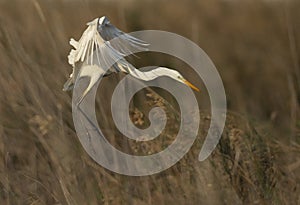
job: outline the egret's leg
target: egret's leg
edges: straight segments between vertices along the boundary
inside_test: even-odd
[[[86,123],[85,122],[84,127],[86,131],[86,135],[88,139],[90,146],[90,147],[94,153],[95,154],[96,152],[93,145],[92,140],[91,134],[90,134],[89,130],[94,130],[99,134],[97,135],[102,136],[101,132],[99,131],[98,126],[96,126],[87,114],[83,111],[79,105],[77,105],[77,109],[82,113],[84,118],[90,123],[91,126],[92,124],[93,129],[88,128]]]
[[[93,127],[94,129],[98,131],[98,125],[97,127],[94,123],[86,113],[82,110],[80,106],[78,106],[78,108],[80,111],[88,121]]]
[[[100,70],[96,67],[92,66],[84,69],[81,74],[81,77],[88,76],[86,77],[90,77],[90,81],[88,86],[80,98],[77,104],[77,106],[79,106],[83,100],[100,78],[102,74],[103,73],[98,71]]]
[[[98,131],[98,128],[90,118],[84,111],[80,106],[81,103],[87,94],[88,92],[88,90],[86,89],[82,96],[81,96],[79,101],[78,102],[76,106],[78,110],[79,110],[92,126],[94,129]]]
[[[81,103],[86,96],[88,92],[88,90],[86,89],[80,98],[77,104],[77,107],[79,107]]]
[[[103,71],[100,67],[95,65],[90,65],[92,66],[85,66],[83,67],[81,72],[80,73],[80,78],[83,77],[89,77],[90,79],[89,85],[88,86],[83,93],[78,102],[76,106],[82,112],[84,116],[95,129],[98,130],[98,126],[95,125],[87,114],[81,108],[81,106],[80,106],[84,99],[90,91],[100,78],[103,74]]]
[[[77,106],[78,109],[82,112],[85,117],[96,130],[99,128],[91,121],[91,120],[81,108],[80,106],[82,102],[86,96],[90,91],[94,85],[95,85],[99,78],[97,77],[99,76],[93,76],[90,81],[89,85],[80,98],[76,106]]]

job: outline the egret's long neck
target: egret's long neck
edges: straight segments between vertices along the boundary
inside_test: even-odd
[[[140,71],[137,69],[131,69],[129,70],[129,74],[136,78],[146,81],[148,81],[156,79],[157,77],[164,76],[170,76],[170,69],[163,67],[159,67],[150,71],[146,71],[144,72]]]

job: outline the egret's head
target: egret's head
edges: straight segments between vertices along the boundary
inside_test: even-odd
[[[169,73],[167,75],[175,80],[180,82],[190,87],[198,92],[200,91],[199,89],[183,77],[178,71],[170,69],[166,69],[168,70],[164,71]]]

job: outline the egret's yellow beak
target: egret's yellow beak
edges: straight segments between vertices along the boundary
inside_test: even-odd
[[[200,90],[198,88],[188,81],[184,79],[183,81],[186,85],[195,90],[198,92],[200,92]]]

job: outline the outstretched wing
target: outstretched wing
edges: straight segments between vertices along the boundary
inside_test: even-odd
[[[91,65],[95,64],[99,66],[103,69],[106,70],[115,62],[122,58],[123,54],[119,52],[111,46],[110,42],[103,39],[100,35],[97,30],[97,25],[98,19],[95,20],[87,24],[88,28],[84,32],[79,41],[72,39],[70,40],[70,44],[75,48],[70,51],[68,58],[69,63],[74,67],[76,63],[81,62],[85,64]]]
[[[98,30],[102,38],[106,41],[110,41],[112,47],[121,53],[127,55],[134,52],[135,51],[147,51],[148,49],[149,44],[143,41],[128,34],[127,34],[120,30],[112,24],[110,22],[108,18],[104,16],[99,19]]]
[[[115,66],[115,62],[116,63],[125,56],[112,47],[110,42],[106,41],[102,38],[97,30],[97,25],[98,19],[96,19],[88,24],[88,28],[84,32],[81,38],[77,41],[73,39],[70,40],[70,44],[74,49],[71,50],[68,56],[68,60],[69,64],[73,66],[73,72],[70,76],[71,80],[69,80],[65,85],[64,90],[72,89],[73,83],[75,83],[77,77],[80,70],[84,68],[85,65],[96,65],[105,72],[111,67],[113,66],[117,72],[122,71],[124,66]]]

